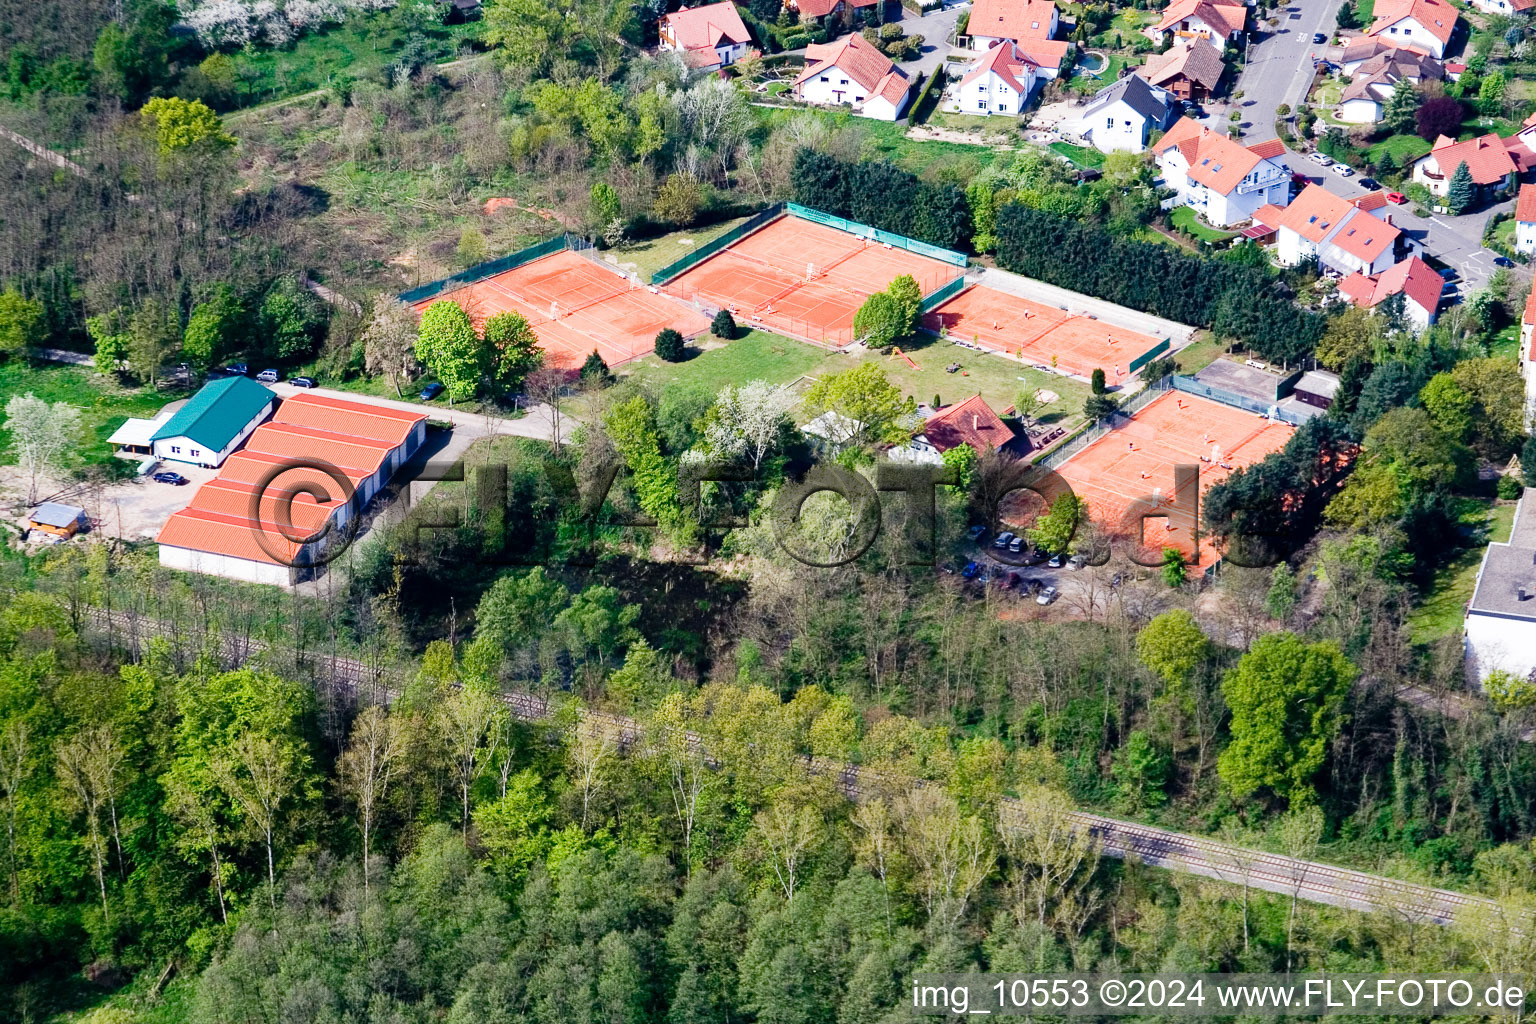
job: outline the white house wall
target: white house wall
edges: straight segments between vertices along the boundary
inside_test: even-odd
[[[298,570],[285,566],[162,544],[158,547],[160,564],[166,567],[250,582],[289,587],[297,578]]]

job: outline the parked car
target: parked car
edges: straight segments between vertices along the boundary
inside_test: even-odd
[[[266,383],[274,383],[278,381],[280,377],[279,372],[275,369],[270,368],[262,371],[257,375],[256,379],[261,382]]]
[[[1068,561],[1067,566],[1070,570],[1075,571],[1081,570],[1087,563],[1086,556],[1079,554],[1074,554]]]
[[[968,580],[975,577],[980,567],[978,563],[974,561],[968,561],[962,570],[961,574],[963,578]]]
[[[162,471],[154,474],[153,478],[155,482],[179,486],[188,483],[187,478],[173,471]]]
[[[1447,266],[1439,269],[1438,272],[1444,281],[1453,281],[1457,279],[1459,275],[1455,268]]]
[[[1343,177],[1349,177],[1355,174],[1354,169],[1348,165],[1343,163],[1334,163],[1331,169],[1336,173]]]
[[[1328,38],[1327,34],[1320,32],[1313,33],[1313,43],[1317,45],[1324,45],[1328,42]]]
[[[1019,572],[1011,572],[1008,577],[1005,587],[1007,589],[1019,589],[1022,591],[1023,586],[1026,582],[1024,577]]]
[[[289,379],[288,383],[293,386],[308,389],[312,389],[318,387],[317,383],[313,378],[306,376],[296,376]]]
[[[1374,179],[1369,177],[1363,177],[1359,179],[1358,184],[1369,191],[1380,191],[1382,188],[1381,184]]]
[[[1495,256],[1493,261],[1496,266],[1507,268],[1513,268],[1515,264],[1511,259],[1503,255]]]
[[[1406,204],[1408,201],[1407,196],[1400,192],[1393,191],[1386,193],[1386,199],[1391,203],[1398,205]]]
[[[1334,162],[1332,158],[1321,152],[1314,152],[1309,155],[1309,159],[1325,167],[1331,166]]]
[[[1057,553],[1051,555],[1047,562],[1048,567],[1053,568],[1062,568],[1064,565],[1068,556],[1064,553]]]
[[[999,549],[1007,548],[1016,535],[1011,532],[1002,532],[993,541],[994,548]]]
[[[1036,566],[1045,562],[1047,556],[1037,548],[1031,548],[1024,556],[1022,560],[1024,565],[1029,566]]]
[[[974,525],[968,529],[967,537],[971,542],[975,542],[985,535],[987,527],[981,525]],[[425,400],[427,397],[427,392],[425,389],[421,395]],[[441,388],[441,385],[432,385],[435,387]]]
[[[1042,606],[1051,604],[1057,597],[1059,593],[1058,589],[1053,586],[1046,586],[1038,592],[1035,598],[1037,604]]]
[[[1025,577],[1020,586],[1020,593],[1032,596],[1036,594],[1044,585],[1042,581],[1037,578]]]
[[[445,392],[445,386],[440,383],[432,383],[423,388],[418,397],[423,401],[431,401]]]
[[[1018,554],[1022,552],[1024,546],[1027,542],[1025,537],[1021,536],[1015,536],[1009,544],[1008,548],[1011,553]]]
[[[249,372],[248,365],[242,362],[236,362],[224,367],[222,372],[228,376],[247,376]]]

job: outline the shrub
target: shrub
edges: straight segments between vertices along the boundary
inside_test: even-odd
[[[726,309],[721,309],[712,320],[710,329],[712,334],[720,339],[731,340],[736,336],[737,325],[730,311]]]
[[[658,357],[669,362],[679,362],[683,360],[685,343],[681,334],[673,328],[664,328],[655,338],[655,352]]]
[[[1497,496],[1503,500],[1515,500],[1521,498],[1523,491],[1523,486],[1520,480],[1513,476],[1501,476],[1497,483]]]
[[[1501,669],[1494,669],[1484,680],[1483,686],[1493,707],[1502,713],[1530,707],[1536,703],[1536,685],[1530,680]]]
[[[1105,371],[1101,368],[1096,368],[1092,371],[1091,378],[1091,390],[1094,395],[1103,395],[1107,389],[1106,386],[1106,376]]]
[[[610,376],[609,367],[595,348],[584,362],[580,370],[580,378],[584,383],[601,384],[606,383]]]

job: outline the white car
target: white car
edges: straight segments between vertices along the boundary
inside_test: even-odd
[[[1312,161],[1324,167],[1328,167],[1334,164],[1334,160],[1321,152],[1313,152],[1309,157]]]
[[[1331,168],[1334,172],[1346,178],[1354,175],[1354,169],[1346,164],[1341,163],[1337,163]]]

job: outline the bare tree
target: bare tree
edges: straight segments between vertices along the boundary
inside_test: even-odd
[[[582,797],[582,828],[587,829],[592,800],[605,787],[607,764],[617,751],[619,738],[616,728],[606,717],[584,713],[577,721],[567,737],[567,751]]]
[[[548,407],[551,425],[551,444],[557,455],[562,449],[562,405],[566,390],[570,386],[572,375],[567,371],[551,367],[544,367],[529,374],[524,385],[526,392],[533,401]]]
[[[883,798],[875,797],[864,801],[856,806],[851,816],[852,823],[860,830],[862,837],[859,847],[859,854],[875,872],[881,881],[884,899],[887,934],[891,932],[889,876],[894,849],[893,824],[890,808]]]
[[[351,732],[351,742],[340,758],[339,775],[357,802],[362,841],[362,861],[365,899],[369,891],[371,838],[379,807],[384,799],[404,745],[402,723],[380,705],[371,705],[358,715]]]
[[[767,809],[758,813],[755,818],[755,824],[769,854],[773,870],[787,901],[792,902],[797,889],[799,868],[808,850],[820,842],[824,832],[822,819],[814,807],[785,798],[779,798]]]
[[[51,404],[29,392],[25,395],[12,396],[6,405],[4,426],[11,433],[11,448],[20,467],[28,478],[28,504],[35,504],[38,500],[40,479],[47,473],[59,469],[80,444],[81,414],[79,409],[61,402]]]
[[[710,774],[701,745],[689,741],[685,699],[681,693],[672,693],[665,696],[651,718],[649,745],[654,754],[653,761],[665,776],[674,805],[674,810],[683,832],[685,869],[691,876],[691,839],[700,798]]]
[[[1101,851],[1093,835],[1075,820],[1071,802],[1064,793],[1038,785],[1023,791],[1017,799],[1004,803],[1000,809],[998,828],[1010,865],[1016,913],[1021,921],[1028,920],[1031,909],[1038,924],[1045,925],[1052,905],[1077,895],[1092,877]]]
[[[81,731],[60,746],[57,756],[59,777],[68,787],[66,791],[75,809],[84,813],[87,831],[86,841],[93,858],[104,918],[109,923],[110,918],[105,885],[105,839],[101,832],[100,812],[104,799],[96,783],[96,773],[93,769],[91,744],[85,733]]]
[[[1278,823],[1278,835],[1285,852],[1293,861],[1291,868],[1291,898],[1287,928],[1287,974],[1292,968],[1292,952],[1296,910],[1300,892],[1304,888],[1309,861],[1315,854],[1322,835],[1324,820],[1322,810],[1314,805],[1291,809]]]
[[[904,851],[917,866],[922,899],[931,921],[946,929],[956,926],[962,919],[973,895],[985,879],[996,858],[979,817],[962,815],[954,798],[937,786],[920,786],[896,800],[895,814]]]
[[[240,806],[251,829],[265,845],[268,871],[270,906],[275,913],[275,837],[282,805],[296,793],[307,759],[295,745],[285,739],[246,733],[236,740],[228,756],[215,762],[212,770],[221,789]]]
[[[407,306],[389,293],[379,293],[373,297],[368,320],[362,331],[365,367],[370,374],[383,374],[389,379],[398,396],[402,395],[401,381],[412,379],[420,370],[414,353],[418,330],[415,317]]]
[[[470,817],[471,789],[491,751],[487,739],[498,705],[492,695],[477,687],[463,686],[448,694],[440,704],[436,717],[437,729],[445,745],[461,798],[461,827],[466,836]]]
[[[227,908],[223,885],[225,869],[218,849],[224,835],[217,812],[206,796],[187,785],[177,775],[172,775],[167,784],[167,808],[173,816],[188,826],[188,832],[180,837],[178,843],[183,848],[208,853],[211,863],[211,873],[219,905],[221,921],[227,923]]]

